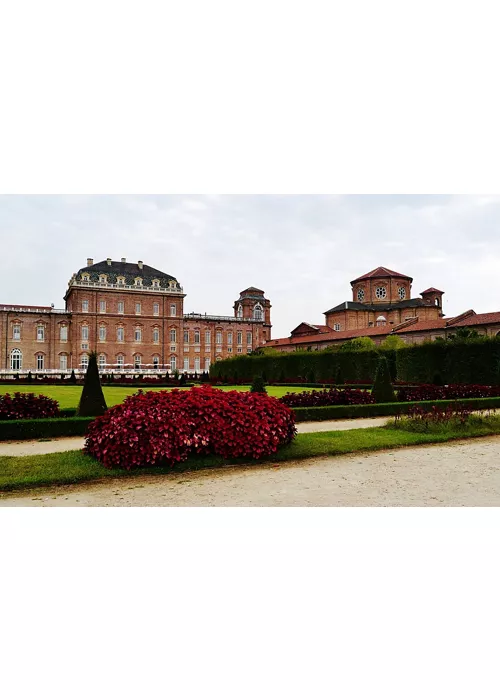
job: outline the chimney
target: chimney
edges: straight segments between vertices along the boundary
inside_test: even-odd
[[[110,266],[111,266],[112,261],[111,258],[107,258],[107,265]]]
[[[126,258],[122,257],[121,259],[121,263],[126,263]]]
[[[139,270],[140,268],[142,271],[143,267],[143,261],[139,260],[138,263]]]
[[[93,265],[94,263],[93,264],[93,259],[91,258],[87,258],[87,267],[89,267]]]

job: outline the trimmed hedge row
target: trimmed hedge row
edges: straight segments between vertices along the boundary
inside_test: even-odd
[[[300,408],[294,408],[296,422],[311,422],[333,420],[349,418],[360,418],[392,416],[408,413],[412,408],[417,407],[427,408],[452,406],[457,404],[469,407],[473,410],[480,410],[500,408],[500,397],[495,398],[467,399],[459,401],[431,401],[378,404],[333,406]]]
[[[88,426],[95,418],[67,417],[65,418],[37,419],[13,421],[0,421],[0,441],[15,440],[32,440],[44,438],[84,436]]]
[[[254,376],[262,375],[266,382],[293,383],[297,381],[334,384],[357,382],[373,383],[378,360],[381,355],[387,357],[392,381],[416,384],[478,384],[491,385],[500,384],[500,337],[442,342],[432,342],[391,350],[379,349],[348,352],[331,349],[312,352],[294,352],[278,354],[244,355],[213,363],[210,372],[211,381],[223,380],[228,383],[239,382],[250,383]]]

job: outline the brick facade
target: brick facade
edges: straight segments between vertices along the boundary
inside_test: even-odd
[[[1,352],[0,369],[25,371],[48,370],[68,371],[85,368],[89,352],[97,351],[102,370],[115,371],[138,369],[144,370],[206,372],[212,363],[239,354],[246,354],[260,347],[271,338],[271,304],[262,291],[252,287],[242,291],[238,300],[234,302],[234,316],[227,317],[184,313],[185,294],[176,279],[141,263],[133,264],[108,260],[95,264],[88,258],[87,265],[71,278],[65,297],[66,310],[58,310],[47,307],[28,307],[0,306],[0,336]],[[20,369],[15,356],[17,350],[21,352],[22,358]]]

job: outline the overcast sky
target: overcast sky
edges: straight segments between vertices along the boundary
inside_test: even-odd
[[[240,291],[251,285],[264,289],[272,304],[273,337],[286,336],[301,320],[324,324],[323,312],[342,301],[351,300],[350,280],[381,265],[414,277],[413,297],[431,285],[445,291],[444,310],[450,316],[472,308],[477,312],[500,311],[500,196],[472,195],[136,195],[72,195],[50,196],[0,196],[0,225],[2,252],[0,303],[34,304],[64,306],[63,298],[70,275],[86,264],[87,256],[99,261],[108,258],[142,261],[178,278],[186,294],[185,311],[229,315]]]

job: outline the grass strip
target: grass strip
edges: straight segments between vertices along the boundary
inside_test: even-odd
[[[105,469],[99,462],[79,451],[22,457],[0,457],[0,492],[39,487],[73,484],[113,478],[125,478],[143,475],[175,473],[227,466],[243,465],[250,468],[267,463],[279,463],[294,460],[400,448],[419,445],[443,443],[458,439],[482,437],[500,434],[500,417],[491,417],[466,428],[443,430],[438,433],[421,433],[387,427],[303,434],[297,436],[293,443],[281,449],[276,455],[262,461],[230,460],[212,456],[195,456],[175,467],[153,467],[130,471]]]

